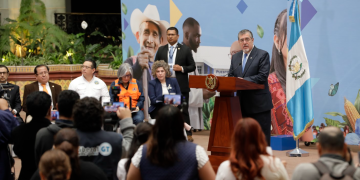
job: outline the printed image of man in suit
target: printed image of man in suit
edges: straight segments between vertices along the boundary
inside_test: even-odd
[[[240,99],[242,117],[249,117],[253,118],[258,121],[266,137],[269,146],[270,144],[271,116],[271,110],[273,106],[270,92],[267,79],[269,75],[270,65],[269,54],[265,51],[258,48],[254,46],[254,40],[252,32],[250,30],[244,29],[239,32],[238,36],[238,40],[242,49],[243,50],[233,55],[231,61],[231,65],[229,71],[230,72],[229,77],[236,77],[259,84],[265,84],[265,89],[251,90],[237,91],[237,95]]]
[[[34,69],[34,73],[37,81],[27,85],[26,84],[24,88],[23,105],[23,109],[27,114],[26,100],[27,96],[33,92],[38,91],[43,91],[47,93],[51,96],[52,100],[51,107],[52,105],[52,109],[56,109],[56,107],[58,96],[62,90],[61,86],[57,84],[49,82],[49,70],[48,66],[44,65],[37,65]]]
[[[19,90],[19,86],[9,83],[7,80],[9,76],[9,72],[8,68],[4,65],[0,65],[0,84],[5,86],[2,87],[5,89],[6,89],[6,95],[9,99],[9,102],[11,109],[9,109],[12,113],[12,114],[16,115],[16,116],[20,123],[23,122],[19,114],[21,110],[21,102]]]
[[[181,92],[185,99],[186,104],[188,105],[189,99],[189,91],[190,93],[188,73],[195,71],[196,67],[192,54],[191,49],[185,45],[180,44],[178,41],[179,38],[178,29],[174,27],[167,28],[167,38],[168,44],[163,46],[159,47],[158,51],[155,57],[155,61],[162,60],[168,63],[172,72],[172,76],[176,75],[175,76],[179,84]],[[185,122],[190,125],[190,120],[189,116],[188,107],[183,107],[183,112]],[[188,139],[189,141],[193,141],[191,135],[192,135],[191,131],[187,131]]]

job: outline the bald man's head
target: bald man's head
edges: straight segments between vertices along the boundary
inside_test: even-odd
[[[5,99],[1,98],[0,99],[0,110],[4,110],[9,109],[8,103]]]
[[[183,24],[183,43],[187,46],[191,48],[194,52],[197,52],[197,50],[201,42],[200,38],[201,36],[201,28],[198,22],[194,18],[190,17],[186,19]]]
[[[344,138],[343,133],[339,128],[335,127],[328,127],[324,128],[319,135],[318,140],[319,143],[322,149],[327,151],[338,152],[342,152],[344,148],[345,139]]]
[[[232,58],[232,55],[236,54],[236,53],[241,51],[242,50],[239,42],[237,40],[233,42],[230,48],[230,58]]]

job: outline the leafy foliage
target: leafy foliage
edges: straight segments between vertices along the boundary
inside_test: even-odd
[[[208,103],[204,103],[202,110],[203,119],[204,123],[204,126],[205,130],[210,130],[211,126],[211,122],[210,121],[212,120],[214,107],[215,99],[215,97],[211,97],[213,98],[210,98]]]
[[[98,62],[104,58],[110,58],[112,53],[114,58],[118,58],[115,60],[117,65],[122,63],[122,50],[117,46],[110,45],[103,47],[99,44],[86,44],[84,32],[74,35],[69,35],[62,30],[57,26],[46,21],[46,9],[44,3],[40,0],[21,0],[20,14],[19,17],[15,20],[7,18],[8,24],[0,26],[0,57],[2,57],[3,64],[8,65],[26,65],[49,64],[79,64],[83,63],[85,59],[92,59]],[[115,37],[106,37],[100,32],[96,30],[89,36],[100,36],[109,41],[115,41]]]
[[[330,115],[335,117],[337,116],[341,116],[344,121],[345,122],[341,123],[339,121],[326,118],[324,118],[327,125],[330,125],[335,126],[341,128],[343,128],[345,125],[349,127],[349,131],[351,132],[355,132],[355,129],[353,129],[347,116],[341,113],[337,112],[329,112],[324,114]],[[355,101],[354,105],[357,111],[360,113],[360,90],[359,90],[356,98]],[[337,123],[338,122],[340,123]]]

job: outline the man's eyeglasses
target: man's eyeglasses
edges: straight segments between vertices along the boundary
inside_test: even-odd
[[[50,72],[47,71],[43,71],[45,72],[38,73],[37,75],[46,75]]]
[[[246,38],[240,39],[240,41],[241,43],[246,42],[248,42],[252,39],[248,37]]]
[[[82,65],[81,68],[83,69],[84,68],[89,69],[93,67],[91,67]]]
[[[0,75],[4,75],[9,73],[8,72],[0,72]]]

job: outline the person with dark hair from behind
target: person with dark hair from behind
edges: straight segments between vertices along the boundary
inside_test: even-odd
[[[258,122],[252,118],[246,118],[238,121],[234,129],[231,142],[231,148],[229,160],[222,162],[217,172],[216,180],[239,180],[260,179],[283,180],[288,180],[289,177],[285,168],[283,164],[280,159],[270,155],[267,151],[267,144],[265,136]]]
[[[59,150],[51,150],[46,152],[45,153],[42,157],[41,157],[39,165],[39,172],[41,179],[42,180],[68,180],[72,171],[69,158],[63,151]]]
[[[292,180],[313,180],[326,179],[330,179],[330,176],[332,176],[334,180],[336,177],[349,176],[348,179],[360,179],[360,169],[352,166],[352,162],[351,155],[347,147],[343,133],[338,127],[326,127],[321,132],[318,137],[318,143],[316,144],[318,151],[320,157],[318,161],[314,163],[303,163],[298,165],[295,169],[292,176]],[[340,177],[336,179],[341,179]]]
[[[11,170],[10,166],[13,166],[14,162],[13,158],[11,156],[8,148],[7,147],[11,142],[11,131],[16,127],[20,124],[19,123],[10,111],[8,107],[8,102],[4,99],[0,98],[0,151],[0,169],[1,171],[0,176],[0,180],[5,180],[10,179],[11,175]]]
[[[184,122],[182,114],[178,108],[173,106],[165,106],[160,109],[151,134],[149,139],[146,144],[141,145],[131,160],[131,164],[127,176],[127,180],[136,180],[141,179],[145,180],[152,179],[161,180],[170,179],[174,180],[179,179],[197,179],[210,180],[215,179],[215,173],[209,161],[206,151],[200,146],[185,140],[187,139],[184,134]]]
[[[37,65],[34,69],[34,73],[37,81],[30,84],[24,86],[23,105],[23,110],[27,115],[29,114],[26,101],[27,100],[27,96],[33,92],[40,91],[46,92],[46,93],[50,95],[52,101],[51,104],[52,108],[56,108],[55,106],[57,102],[58,94],[62,91],[62,87],[60,85],[50,82],[49,81],[49,67],[45,65]]]
[[[104,119],[104,110],[99,101],[92,97],[85,97],[79,101],[74,105],[73,112],[73,117],[75,125],[80,140],[79,147],[79,155],[81,160],[92,162],[99,166],[106,174],[108,180],[113,180],[117,179],[116,174],[117,165],[121,157],[122,153],[122,142],[123,138],[121,134],[118,134],[114,132],[110,132],[102,130],[103,123]]]
[[[42,154],[48,150],[52,149],[55,134],[61,129],[64,128],[74,128],[73,124],[72,115],[72,111],[73,107],[77,100],[81,99],[80,98],[79,94],[77,92],[70,90],[65,90],[60,93],[58,98],[58,102],[56,105],[59,112],[59,119],[55,120],[55,124],[52,124],[39,130],[36,135],[35,146],[35,157],[36,163],[37,165],[39,161]]]
[[[90,179],[95,180],[102,180],[106,179],[105,173],[97,166],[93,163],[80,160],[78,155],[79,153],[78,148],[79,150],[79,139],[77,134],[74,129],[66,128],[62,128],[64,129],[59,130],[54,139],[54,148],[60,150],[64,151],[67,155],[69,157],[72,171],[69,180],[86,180]],[[31,180],[40,180],[39,172],[37,170],[32,177]]]
[[[19,180],[29,180],[33,174],[36,170],[36,164],[34,156],[36,134],[41,128],[49,126],[51,124],[49,119],[44,118],[51,113],[51,97],[48,93],[41,91],[36,91],[30,94],[29,94],[26,100],[27,109],[28,114],[32,116],[31,122],[21,125],[15,128],[12,132],[12,136],[14,144],[13,149],[15,153],[21,160],[21,169],[19,177]]]
[[[127,158],[124,158],[119,161],[117,169],[117,176],[119,180],[126,180],[126,176],[130,166],[132,158],[140,146],[146,142],[151,133],[153,125],[147,122],[142,122],[144,123],[139,123],[136,127],[134,133],[134,137],[131,143],[131,144]]]
[[[102,102],[110,102],[110,97],[109,95],[107,86],[104,81],[95,76],[96,68],[97,66],[95,61],[91,60],[85,60],[82,66],[81,67],[82,72],[82,76],[78,77],[71,81],[71,82],[68,89],[76,91],[80,96],[81,99],[85,97],[93,97]]]
[[[19,122],[19,123],[23,123],[23,119],[21,118],[19,114],[22,108],[21,103],[20,95],[19,90],[19,86],[9,83],[7,80],[9,76],[9,69],[4,65],[0,65],[0,84],[8,86],[8,88],[10,89],[6,90],[7,96],[9,99],[9,103],[11,108],[8,110],[10,110],[12,114],[16,115],[16,117]]]

